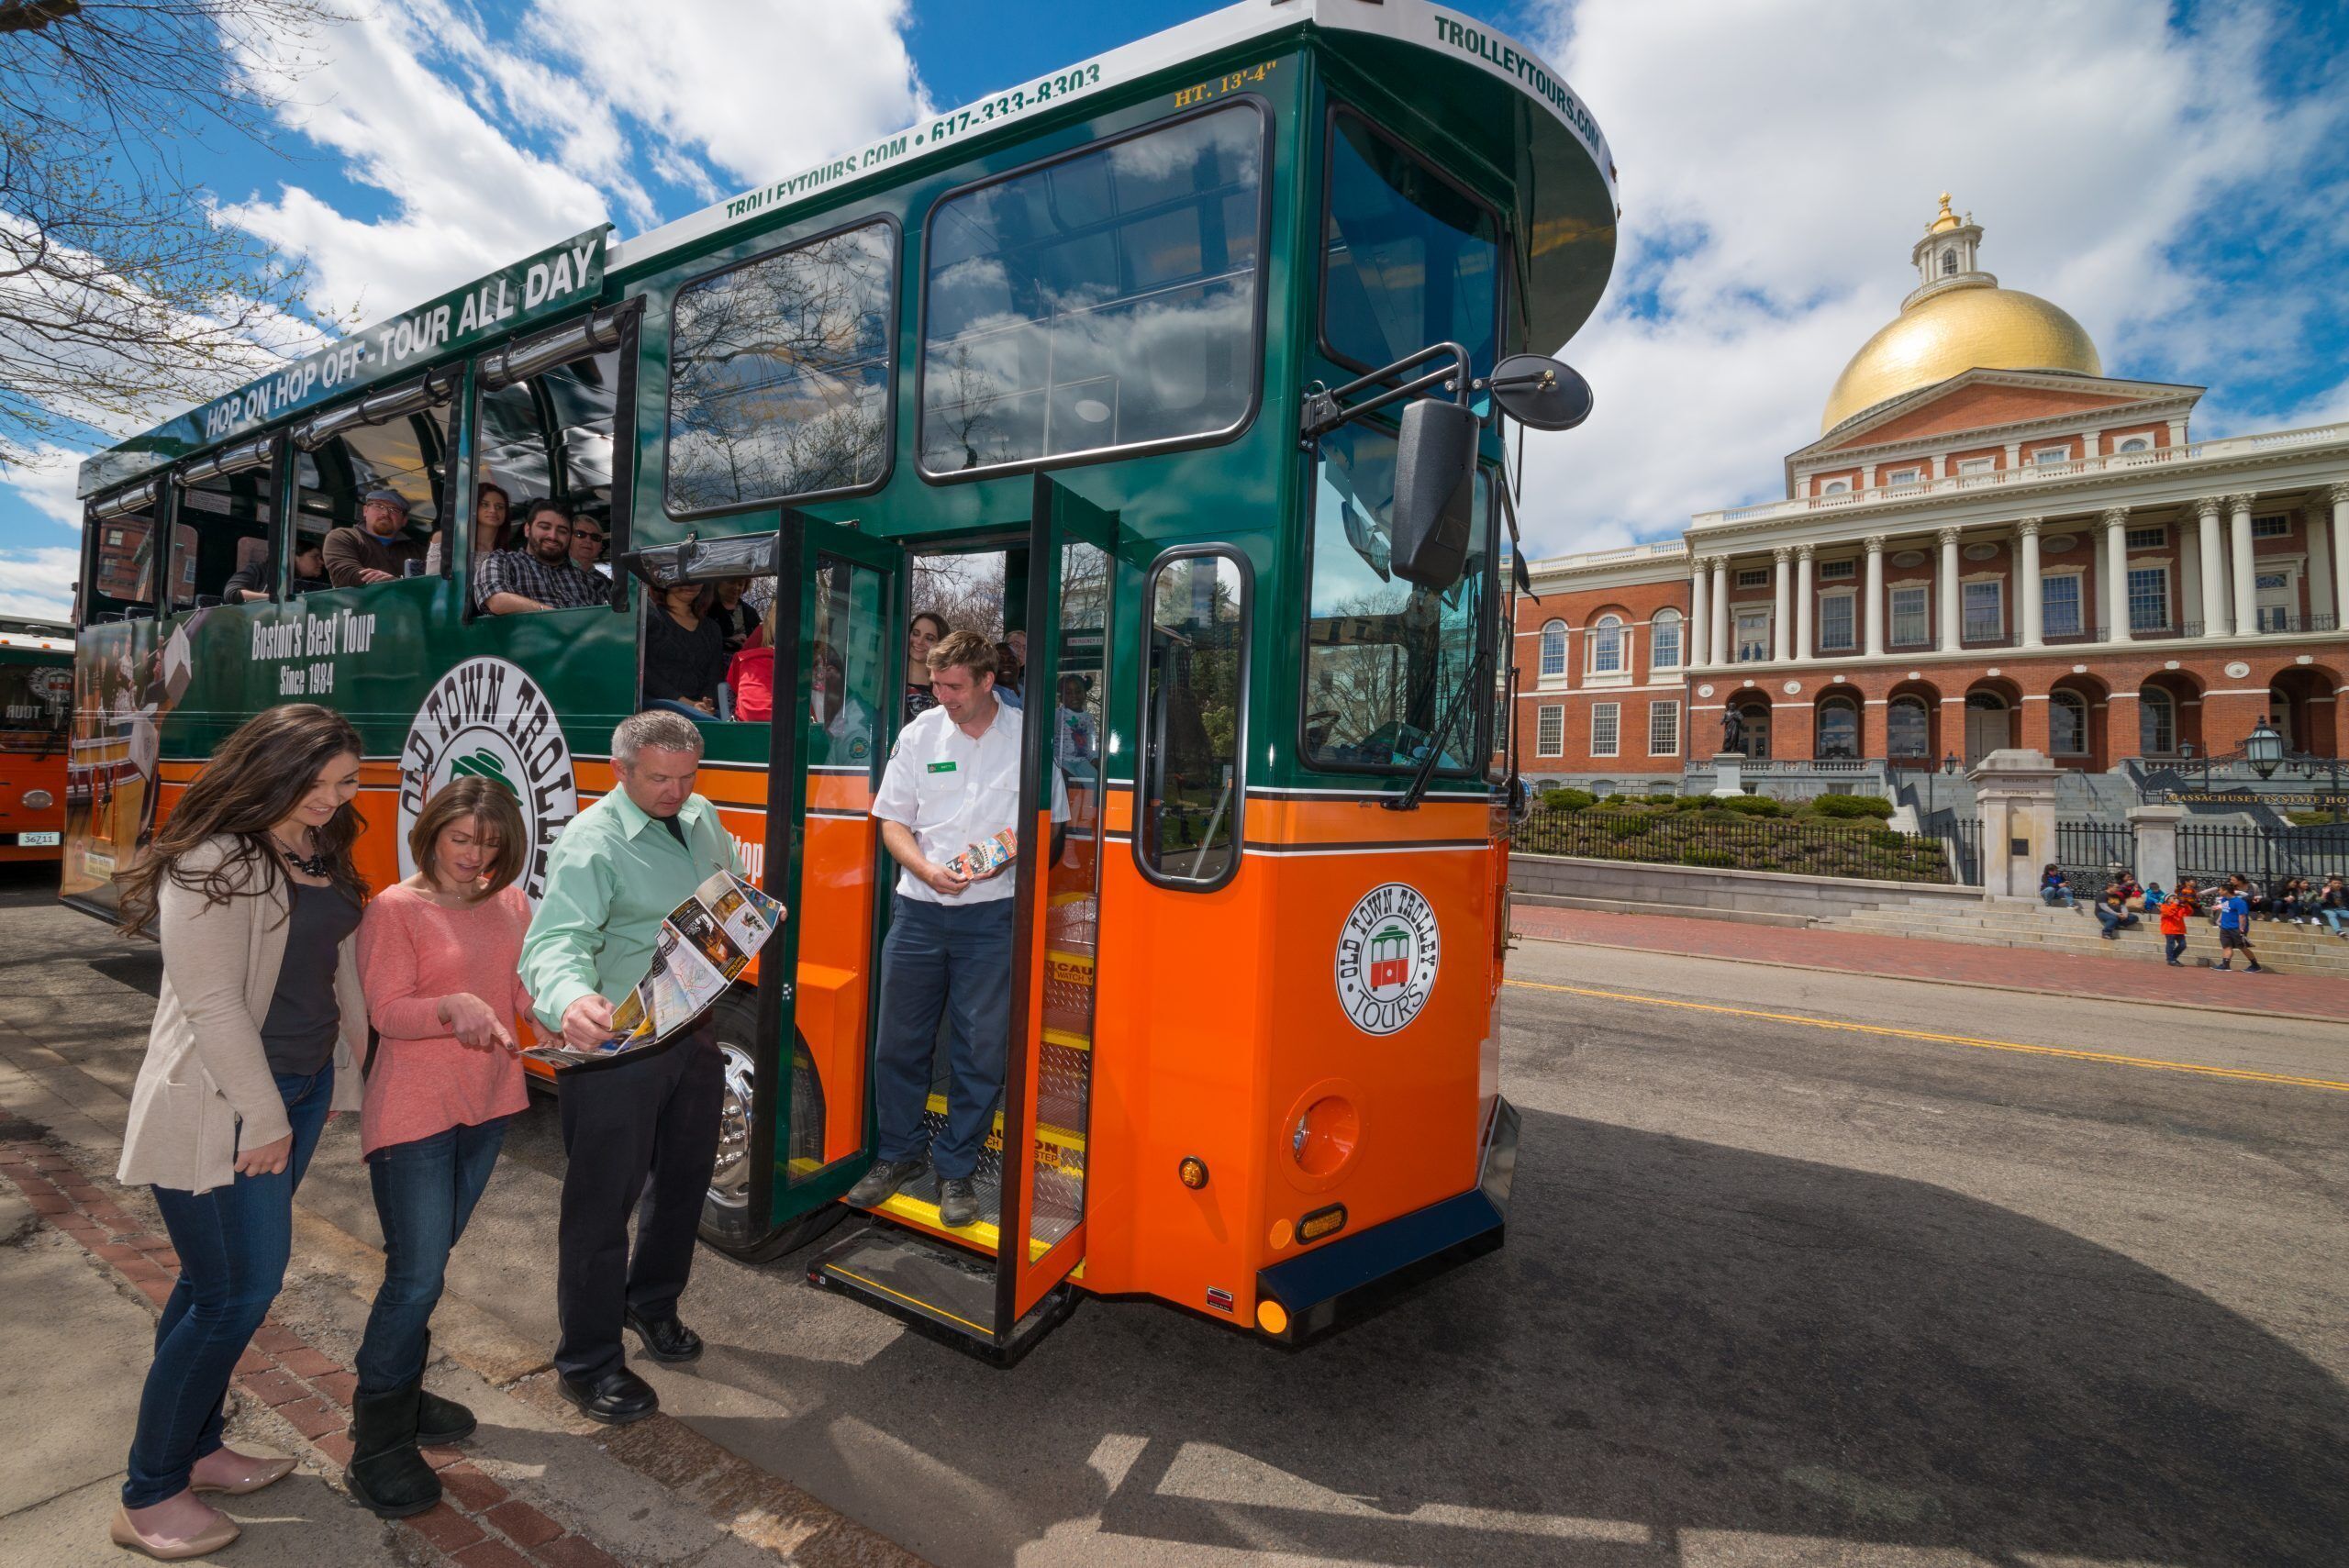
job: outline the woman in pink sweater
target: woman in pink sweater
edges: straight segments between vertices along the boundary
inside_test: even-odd
[[[358,933],[358,953],[369,1015],[379,1036],[362,1112],[362,1140],[385,1245],[385,1272],[357,1356],[352,1456],[345,1479],[353,1498],[383,1517],[403,1517],[432,1507],[442,1489],[417,1446],[456,1441],[471,1434],[476,1420],[466,1407],[422,1390],[430,1315],[442,1291],[446,1262],[490,1176],[510,1118],[528,1105],[524,1073],[516,1052],[515,1019],[530,1006],[517,971],[531,909],[517,881],[529,851],[515,798],[500,783],[464,776],[450,783],[425,806],[407,838],[416,873],[375,897]]]

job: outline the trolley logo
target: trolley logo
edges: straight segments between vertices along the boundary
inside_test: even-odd
[[[1372,888],[1354,906],[1341,928],[1336,951],[1335,981],[1341,1006],[1358,1029],[1375,1035],[1393,1034],[1412,1021],[1422,1009],[1437,978],[1440,962],[1440,931],[1431,905],[1417,889],[1398,882]]]
[[[542,895],[549,852],[557,834],[578,812],[573,761],[552,706],[538,685],[519,668],[502,659],[477,656],[454,666],[436,684],[416,716],[401,757],[400,862],[403,876],[416,870],[405,839],[428,799],[458,777],[484,777],[510,790],[519,806],[530,848],[521,884],[533,901]]]

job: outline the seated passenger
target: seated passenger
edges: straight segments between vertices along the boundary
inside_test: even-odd
[[[474,558],[504,548],[510,500],[506,491],[493,481],[484,481],[477,488],[472,528]],[[441,575],[445,568],[445,527],[436,526],[425,555],[425,571],[428,575]]]
[[[409,503],[399,492],[384,487],[369,492],[362,504],[361,524],[338,526],[328,533],[321,550],[329,584],[340,588],[392,582],[403,574],[409,562],[421,565],[425,547],[406,536]]]
[[[727,682],[733,697],[733,718],[746,722],[764,722],[772,718],[774,649],[770,646],[745,648],[729,661]]]
[[[601,562],[607,536],[595,518],[573,517],[571,552],[573,563],[592,575],[609,583],[609,573]]]
[[[716,585],[716,599],[712,616],[721,628],[728,654],[731,657],[746,647],[757,645],[762,620],[758,610],[745,598],[751,582],[747,576],[721,579]]]
[[[224,586],[223,599],[229,604],[273,601],[276,573],[273,557],[265,551],[257,559],[230,575]],[[296,545],[291,592],[297,595],[331,586],[326,576],[320,540],[305,539]]]
[[[647,707],[669,709],[701,720],[717,717],[717,687],[728,670],[720,627],[707,613],[713,596],[707,584],[682,583],[670,585],[651,600],[646,610],[642,648],[643,693]]]
[[[577,566],[571,559],[572,516],[567,505],[552,499],[540,498],[527,502],[520,548],[496,551],[480,559],[474,573],[473,592],[476,607],[489,614],[501,615],[588,606],[607,602],[610,585]]]
[[[844,663],[839,653],[827,642],[814,644],[807,760],[810,765],[862,765],[870,760],[874,735],[874,715],[870,706],[848,692]]]

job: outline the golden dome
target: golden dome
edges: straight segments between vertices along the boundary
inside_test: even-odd
[[[1821,422],[1822,434],[1852,417],[1896,396],[1954,377],[1972,369],[2052,370],[2098,376],[2103,373],[2098,350],[2083,328],[2063,309],[2032,295],[1992,286],[1959,286],[1932,292],[1905,306],[1900,315],[1869,339],[1846,365],[1831,392]]]
[[[1962,227],[1961,221],[1951,209],[1952,196],[1949,192],[1942,192],[1939,196],[1940,207],[1935,218],[1929,223],[1928,233],[1943,232]]]

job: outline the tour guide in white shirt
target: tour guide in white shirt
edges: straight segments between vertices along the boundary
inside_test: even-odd
[[[946,862],[1017,823],[1023,716],[995,695],[996,650],[974,633],[959,630],[940,640],[928,657],[935,703],[901,729],[872,810],[887,850],[902,868],[881,971],[882,1006],[875,1055],[876,1163],[844,1200],[852,1207],[874,1207],[922,1172],[926,1152],[939,1177],[941,1220],[948,1229],[967,1226],[980,1218],[972,1178],[1003,1086],[1008,1029],[1016,881],[1011,864],[973,880],[947,868]],[[932,1141],[923,1119],[941,1011],[950,1021],[947,1128]],[[1067,820],[1066,795],[1056,768],[1052,773],[1052,820]]]

